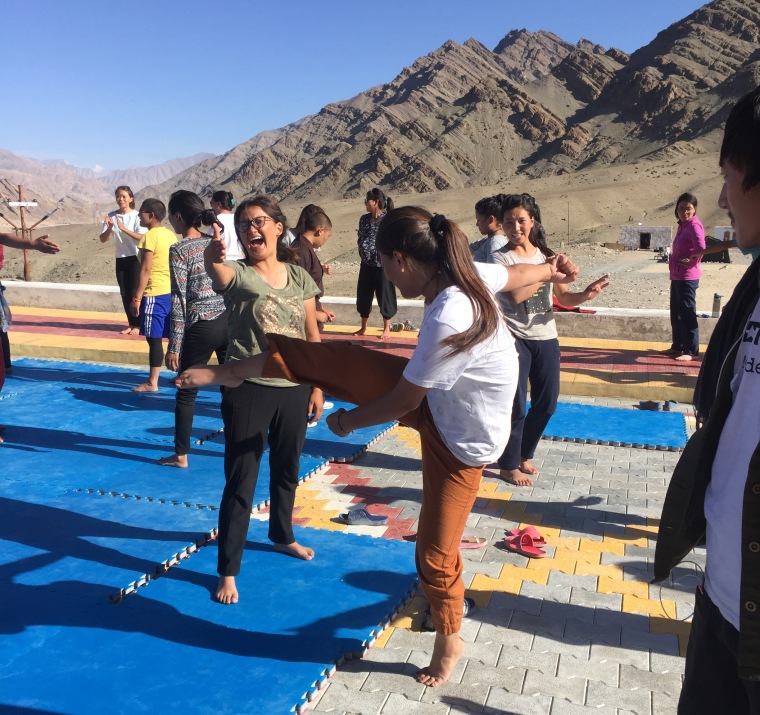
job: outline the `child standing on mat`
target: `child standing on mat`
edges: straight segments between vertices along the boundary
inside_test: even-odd
[[[316,299],[317,322],[321,331],[325,323],[332,322],[335,318],[335,314],[323,306],[320,301],[324,294],[323,277],[325,273],[329,273],[329,267],[323,266],[315,252],[326,243],[332,233],[332,223],[325,212],[314,212],[306,215],[299,223],[300,230],[297,226],[295,239],[289,247],[295,252],[295,263],[305,269],[318,286],[320,292]]]
[[[199,231],[202,225],[211,226],[223,241],[213,210],[205,209],[202,199],[193,192],[181,190],[172,194],[168,203],[169,220],[174,231],[182,235],[183,240],[174,243],[170,248],[171,300],[171,329],[165,361],[167,369],[178,372],[197,364],[206,364],[214,353],[220,363],[224,363],[227,341],[227,319],[223,300],[214,290],[204,265],[204,251],[210,240]],[[175,413],[175,454],[158,459],[158,464],[187,469],[197,390],[178,390],[176,394]]]
[[[410,359],[341,342],[312,344],[278,335],[268,335],[268,352],[244,361],[186,371],[177,378],[181,387],[218,383],[235,386],[254,376],[284,377],[300,383],[320,385],[334,397],[359,405],[350,411],[338,410],[326,420],[331,430],[343,438],[355,429],[394,420],[419,430],[421,439],[423,493],[416,547],[417,568],[437,632],[431,664],[417,673],[417,681],[433,687],[445,683],[465,648],[459,636],[464,602],[460,540],[479,486],[483,468],[500,454],[508,438],[511,406],[516,383],[517,359],[513,341],[494,298],[494,292],[542,281],[566,282],[573,279],[577,270],[563,255],[537,267],[473,264],[465,234],[442,215],[434,216],[418,207],[405,207],[388,212],[376,237],[384,272],[406,299],[423,295],[426,305],[416,350]]]
[[[280,378],[253,376],[223,391],[222,408],[226,444],[224,460],[225,482],[219,514],[217,600],[223,604],[236,603],[239,597],[235,579],[240,569],[261,459],[269,445],[270,487],[269,537],[277,551],[306,560],[313,558],[313,550],[296,542],[292,528],[292,515],[298,481],[299,463],[309,415],[315,421],[320,417],[324,400],[321,390]],[[260,196],[240,203],[235,213],[235,228],[246,255],[245,261],[225,262],[225,244],[218,238],[212,239],[205,251],[205,267],[215,290],[223,295],[228,310],[229,338],[226,360],[234,364],[263,352],[267,346],[266,333],[278,333],[319,343],[320,339],[316,316],[315,297],[319,291],[315,283],[302,268],[287,262],[293,256],[280,240],[287,227],[287,220],[277,203],[269,197]]]
[[[147,381],[133,388],[134,392],[157,392],[159,375],[164,362],[163,339],[170,337],[171,285],[169,263],[169,250],[172,244],[176,242],[177,236],[161,224],[166,215],[165,205],[159,199],[152,198],[144,200],[139,211],[140,225],[149,230],[142,237],[138,245],[141,265],[135,296],[131,299],[130,309],[134,317],[140,316],[140,334],[145,336],[149,349],[149,376]]]

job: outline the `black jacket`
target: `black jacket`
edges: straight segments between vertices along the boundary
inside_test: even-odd
[[[705,542],[706,524],[704,509],[705,494],[711,477],[712,466],[724,424],[732,405],[731,380],[733,376],[733,364],[744,328],[760,296],[760,259],[754,261],[735,289],[719,320],[707,349],[695,392],[695,408],[699,427],[688,442],[675,468],[665,500],[655,553],[654,582],[663,581],[694,547]],[[751,457],[748,471],[743,504],[741,549],[742,559],[739,657],[739,675],[745,678],[760,679],[760,446]],[[760,432],[760,425],[746,425],[747,436],[756,438]]]

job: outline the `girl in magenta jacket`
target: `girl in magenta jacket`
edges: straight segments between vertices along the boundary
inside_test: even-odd
[[[672,344],[667,353],[679,361],[691,361],[699,352],[699,340],[696,307],[696,293],[701,275],[701,256],[692,259],[692,255],[705,248],[705,238],[704,227],[696,214],[697,208],[697,199],[693,194],[684,193],[677,199],[675,213],[678,220],[678,229],[673,243],[669,262],[670,272],[670,313],[672,332]]]

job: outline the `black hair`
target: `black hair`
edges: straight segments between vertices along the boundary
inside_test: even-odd
[[[742,188],[745,193],[760,182],[760,85],[739,100],[732,109],[726,122],[720,153],[720,165],[729,162],[735,169],[744,173]]]
[[[178,190],[171,195],[168,205],[168,210],[170,214],[179,213],[186,226],[200,229],[201,225],[209,226],[213,224],[216,219],[214,212],[204,206],[202,199],[196,194],[190,191],[184,190]]]
[[[382,190],[378,188],[373,188],[366,193],[366,200],[373,200],[377,202],[380,209],[384,211],[390,211],[394,209],[394,203],[392,199],[384,194]]]
[[[533,212],[532,216],[537,223],[541,224],[541,214],[540,209],[534,197],[526,192],[521,195],[525,202],[531,205]],[[503,195],[505,199],[507,195]]]
[[[442,342],[451,349],[451,354],[457,354],[473,347],[489,337],[496,331],[502,318],[490,292],[481,279],[475,267],[469,248],[467,237],[458,226],[441,215],[434,216],[421,207],[408,206],[389,211],[379,226],[376,238],[377,249],[383,256],[392,256],[395,251],[422,264],[434,267],[438,273],[443,273],[452,284],[458,286],[471,302],[475,316],[472,326],[464,332],[447,337]]]
[[[504,195],[495,195],[497,196],[485,197],[478,201],[475,205],[475,213],[481,216],[486,217],[493,216],[500,225],[502,216],[501,205]]]
[[[674,212],[677,219],[678,217],[678,207],[682,202],[686,202],[692,204],[696,210],[698,206],[698,202],[696,196],[688,192],[684,192],[677,198]]]
[[[542,239],[541,232],[541,225],[539,220],[540,212],[534,198],[528,194],[513,194],[506,195],[502,204],[502,224],[503,222],[503,214],[511,210],[518,208],[523,208],[533,220],[534,224],[529,237],[531,244],[538,248],[545,257],[553,257],[555,254],[546,244]]]
[[[305,228],[306,224],[306,219],[312,214],[322,213],[326,216],[326,212],[320,207],[314,204],[308,204],[303,208],[293,231],[296,235],[302,233],[306,230],[310,230]]]
[[[323,212],[315,212],[307,215],[302,226],[302,232],[310,232],[318,230],[319,228],[330,229],[332,228],[332,223],[328,216]]]
[[[212,201],[220,203],[225,211],[232,211],[236,204],[235,200],[231,192],[219,190],[212,195]]]
[[[129,186],[125,185],[121,185],[115,188],[114,195],[115,197],[119,191],[124,191],[130,197],[130,201],[129,206],[131,209],[135,209],[134,193]]]
[[[142,201],[141,208],[147,212],[152,213],[159,222],[162,222],[166,216],[166,208],[163,202],[156,198],[149,198]]]
[[[247,209],[254,206],[258,206],[276,223],[281,223],[283,227],[282,232],[278,238],[277,243],[277,260],[284,263],[294,263],[294,250],[284,244],[283,239],[288,229],[287,218],[275,199],[269,196],[264,195],[260,195],[244,201],[235,209],[234,220],[236,233],[247,257],[248,253],[247,245],[237,228],[241,220],[242,213]]]

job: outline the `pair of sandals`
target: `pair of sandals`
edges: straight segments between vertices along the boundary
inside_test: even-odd
[[[548,554],[539,547],[546,546],[546,540],[538,531],[534,526],[530,525],[522,529],[515,528],[508,532],[504,540],[505,548],[509,551],[531,558],[544,558]]]

